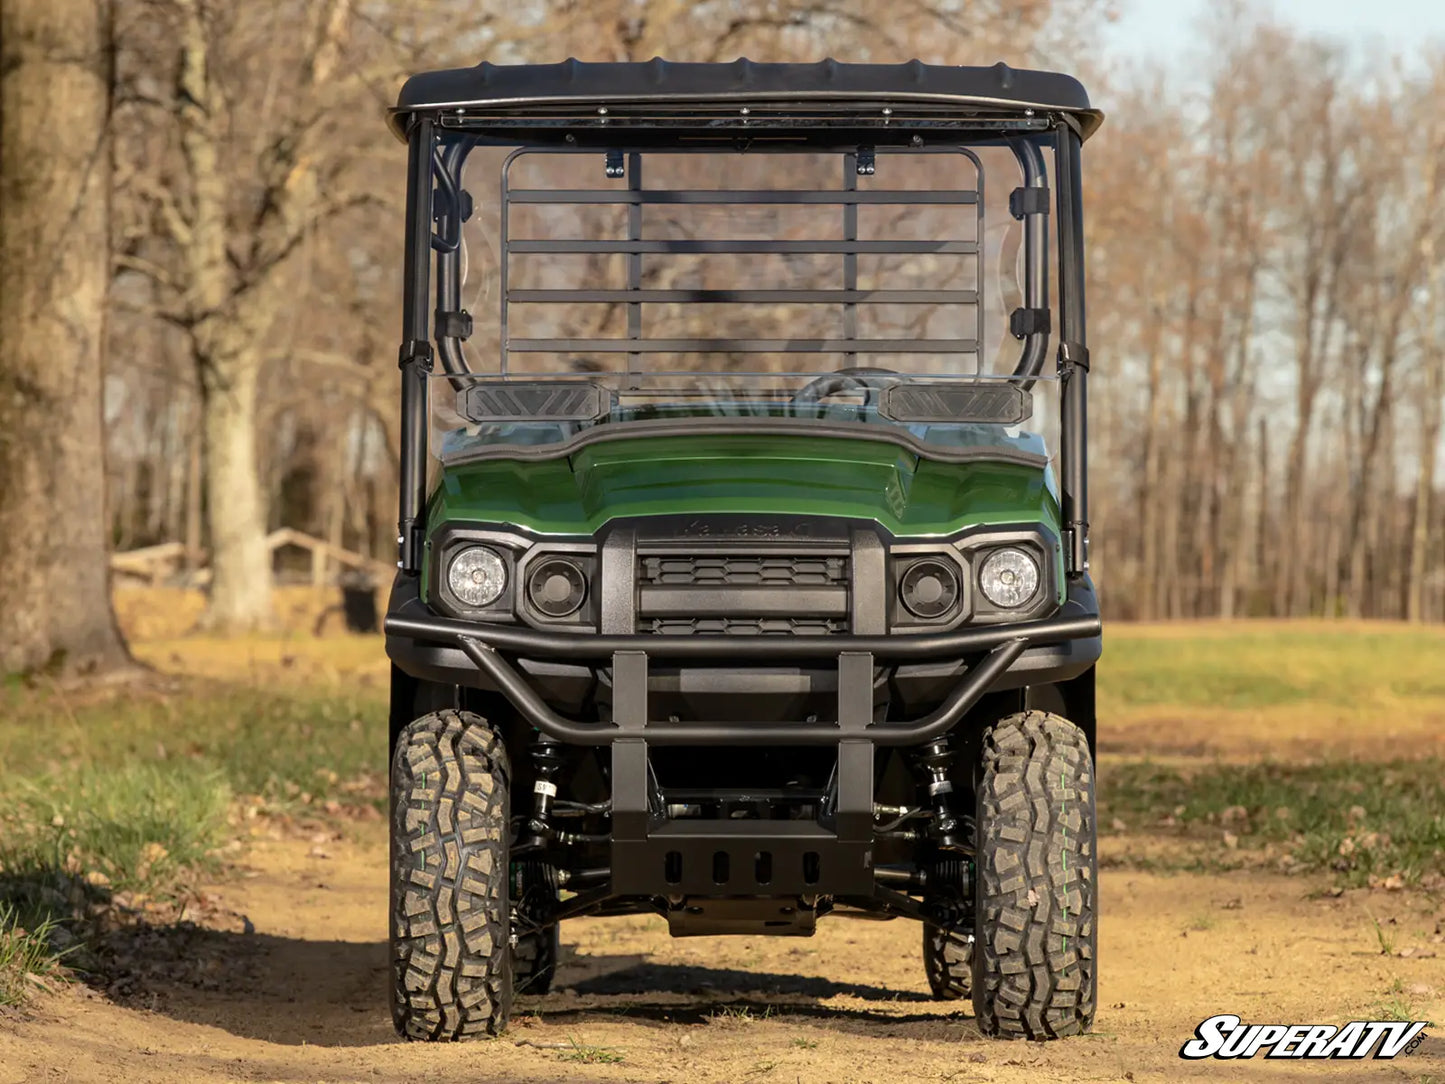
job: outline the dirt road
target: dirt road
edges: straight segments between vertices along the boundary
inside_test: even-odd
[[[928,1081],[1144,1080],[1445,1079],[1445,1027],[1411,1057],[1380,1063],[1184,1063],[1176,1054],[1201,1018],[1225,1010],[1258,1022],[1326,1022],[1375,1016],[1393,990],[1405,992],[1430,1019],[1445,1022],[1445,950],[1432,939],[1441,909],[1421,894],[1355,894],[1307,899],[1313,885],[1301,879],[1256,874],[1163,876],[1109,868],[1102,877],[1100,1012],[1093,1036],[1052,1044],[1001,1043],[980,1038],[964,1006],[930,1000],[922,975],[917,926],[829,918],[813,939],[668,939],[661,919],[584,920],[564,926],[559,993],[523,1000],[507,1037],[474,1045],[431,1047],[398,1042],[385,1012],[385,828],[368,822],[346,842],[263,841],[248,854],[246,875],[215,890],[226,917],[207,928],[158,932],[152,946],[156,972],[110,993],[74,986],[38,1000],[26,1018],[0,1019],[0,1082],[367,1081],[669,1081],[779,1084]],[[1399,947],[1417,946],[1408,957],[1382,957],[1366,908],[1390,929]]]

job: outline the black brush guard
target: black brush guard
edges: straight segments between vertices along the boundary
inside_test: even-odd
[[[662,637],[646,635],[580,635],[462,621],[438,616],[414,597],[396,608],[385,623],[388,636],[457,646],[538,731],[565,743],[611,746],[611,882],[600,896],[737,897],[877,896],[872,861],[876,746],[919,746],[948,732],[1029,647],[1100,636],[1100,616],[1074,596],[1055,617],[1012,625],[917,635]],[[817,820],[666,820],[649,771],[649,745],[837,745],[836,791]],[[649,661],[654,659],[705,664],[835,659],[838,670],[837,721],[826,723],[677,722],[654,720],[649,714]],[[975,657],[976,661],[938,708],[914,720],[875,722],[873,716],[875,662]],[[506,656],[611,662],[614,716],[611,721],[579,721],[558,715]],[[694,916],[690,926],[682,913],[683,932],[728,932],[710,918]],[[789,920],[777,917],[780,933]]]

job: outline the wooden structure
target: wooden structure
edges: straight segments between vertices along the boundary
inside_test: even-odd
[[[311,581],[314,586],[325,586],[333,574],[349,570],[368,576],[378,583],[385,582],[392,575],[393,567],[384,562],[331,544],[323,540],[291,528],[282,528],[268,534],[266,543],[273,557],[280,548],[294,546],[310,554]],[[156,545],[110,555],[110,566],[114,574],[123,581],[140,582],[155,586],[180,579],[188,586],[203,586],[209,582],[211,572],[203,564],[189,573],[185,571],[187,552],[182,542],[167,542]]]

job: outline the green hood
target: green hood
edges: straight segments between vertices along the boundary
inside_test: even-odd
[[[515,525],[543,535],[592,535],[615,517],[721,513],[818,515],[873,519],[896,536],[937,536],[980,524],[1042,523],[1058,531],[1058,506],[1047,469],[1004,460],[973,459],[960,462],[932,460],[885,441],[814,435],[778,436],[700,434],[691,436],[649,436],[602,441],[576,450],[571,456],[545,459],[491,459],[445,467],[431,502],[429,523],[468,522]]]

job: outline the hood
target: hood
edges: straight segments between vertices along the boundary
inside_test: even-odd
[[[444,467],[432,499],[429,521],[509,524],[546,535],[591,535],[615,518],[666,515],[749,514],[817,515],[872,519],[896,536],[944,535],[979,524],[1043,522],[1058,530],[1058,509],[1047,468],[979,455],[935,460],[885,441],[809,435],[744,435],[640,436],[599,442],[553,458],[490,459]]]

